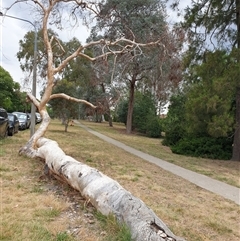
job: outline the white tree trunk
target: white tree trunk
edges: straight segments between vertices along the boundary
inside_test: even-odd
[[[66,155],[60,148],[56,142],[45,138],[40,138],[37,142],[38,148],[35,155],[45,160],[45,163],[51,172],[67,182],[72,187],[80,192],[83,197],[84,197],[92,203],[98,211],[105,215],[112,213],[116,216],[118,221],[126,224],[130,229],[133,240],[138,241],[182,241],[183,239],[176,237],[156,214],[139,199],[135,197],[129,192],[123,188],[120,184],[102,173],[96,169],[90,167]]]

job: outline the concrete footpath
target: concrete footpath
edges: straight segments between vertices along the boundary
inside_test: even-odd
[[[120,148],[149,162],[153,163],[157,165],[163,169],[183,178],[196,185],[209,191],[219,195],[227,199],[231,200],[240,206],[240,188],[235,187],[230,185],[211,178],[206,176],[183,168],[155,157],[148,154],[142,152],[126,145],[120,142],[108,137],[89,128],[76,121],[73,121],[78,125],[97,137],[114,145]]]

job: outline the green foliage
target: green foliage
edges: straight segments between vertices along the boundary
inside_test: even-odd
[[[184,92],[180,94],[176,95],[171,98],[171,103],[164,127],[165,129],[165,137],[163,144],[171,146],[172,151],[179,154],[211,158],[228,159],[231,157],[232,145],[232,139],[227,137],[233,135],[234,123],[235,102],[234,98],[236,86],[233,81],[229,82],[230,79],[235,79],[236,77],[238,62],[236,53],[227,54],[223,50],[205,54],[205,61],[201,64],[193,66],[189,69],[189,75],[186,76],[187,84],[184,88]]]
[[[186,119],[189,124],[187,130],[188,133],[192,133],[196,135],[208,135],[216,137],[227,136],[231,133],[233,133],[234,123],[234,99],[236,86],[233,81],[229,80],[236,78],[236,72],[238,64],[235,54],[227,54],[223,51],[218,51],[211,53],[207,53],[205,57],[205,62],[191,69],[191,71],[197,76],[189,88],[187,95],[186,108]]]
[[[24,36],[23,40],[19,40],[19,50],[17,53],[17,57],[20,63],[20,68],[25,72],[30,73],[33,71],[34,55],[34,44],[33,44],[35,40],[35,31],[28,31]],[[48,59],[47,54],[47,52],[44,43],[42,30],[40,29],[37,33],[37,53],[38,51],[37,58],[37,76],[44,78],[46,77],[47,59]],[[49,39],[50,39],[54,36],[52,44],[53,48],[54,56],[54,64],[58,65],[62,60],[65,57],[63,53],[64,53],[60,45],[65,49],[65,46],[63,42],[58,38],[58,34],[51,29],[49,27],[48,31],[48,35]]]
[[[163,143],[165,145],[170,145],[170,146],[174,145],[186,135],[185,126],[186,122],[185,121],[185,107],[186,97],[185,93],[181,92],[177,94],[172,96],[170,100],[169,110],[167,116],[164,120],[163,130],[165,133],[165,137]]]
[[[171,151],[172,149],[173,153],[192,156],[198,157],[202,157],[206,158],[215,159],[229,160],[231,156],[232,150],[232,141],[234,141],[230,138],[226,138],[222,137],[220,138],[206,137],[184,137],[186,138],[180,140],[173,146],[171,146]]]
[[[190,41],[189,52],[191,56],[189,60],[191,65],[193,59],[197,60],[199,56],[200,58],[204,57],[202,52],[209,48],[210,43],[214,43],[214,48],[218,47],[218,48],[222,49],[226,48],[231,49],[238,46],[239,47],[240,40],[239,35],[239,29],[237,26],[238,22],[237,17],[238,19],[239,7],[239,2],[235,0],[223,1],[224,0],[203,1],[199,1],[193,0],[190,5],[186,7],[184,15],[184,20],[181,25],[189,34],[188,36]],[[202,29],[205,29],[204,34]],[[192,31],[194,27],[195,31]]]
[[[119,122],[121,122],[125,124],[126,126],[127,120],[128,104],[128,99],[122,98],[119,103],[116,110],[115,114],[114,121]]]
[[[87,88],[88,87],[92,72],[91,66],[91,62],[88,59],[79,57],[70,61],[68,65],[65,68],[63,72],[63,78],[66,79],[71,80],[69,81],[74,82],[82,88]],[[81,44],[76,38],[72,38],[69,42],[65,43],[65,48],[67,52],[65,54],[66,56],[73,53]],[[89,51],[85,51],[86,55],[90,56],[93,54]]]
[[[215,68],[215,70],[205,64],[196,67],[195,72],[200,77],[197,81],[193,79],[193,83],[189,86],[185,87],[185,91],[171,97],[171,103],[169,107],[169,111],[167,117],[164,121],[164,126],[165,136],[163,144],[171,146],[172,151],[178,154],[217,159],[230,159],[232,150],[232,138],[226,137],[230,134],[233,127],[233,93],[230,92],[231,88],[227,89],[218,82],[216,76],[220,73]],[[218,81],[223,81],[223,76],[222,78]],[[214,62],[217,68],[217,62]],[[219,67],[223,71],[223,67]],[[212,75],[208,73],[212,71]],[[223,72],[220,75],[224,76]]]
[[[147,93],[136,92],[135,95],[134,107],[133,112],[133,129],[135,129],[141,133],[146,134],[151,137],[160,137],[162,128],[160,122],[159,117],[156,116],[156,109],[154,101],[150,93],[146,92]],[[117,108],[115,120],[123,123],[126,125],[127,120],[128,104],[128,99],[121,99],[123,100],[119,102],[119,104]]]
[[[146,133],[146,118],[141,120],[131,111],[138,106],[132,107],[135,101],[133,95],[136,89],[152,90],[153,84],[159,92],[155,94],[162,101],[166,101],[168,94],[161,94],[160,92],[169,93],[179,80],[182,74],[176,74],[179,64],[176,52],[178,48],[176,42],[176,35],[169,34],[166,30],[167,23],[166,22],[165,7],[163,1],[153,0],[131,0],[133,1],[125,0],[120,1],[112,0],[106,0],[101,7],[100,16],[97,20],[97,23],[92,32],[92,36],[95,37],[100,33],[102,37],[111,40],[122,37],[143,43],[147,43],[161,39],[163,45],[147,47],[141,47],[141,49],[135,49],[124,54],[117,58],[117,65],[114,64],[114,72],[111,76],[116,81],[124,81],[129,89],[129,96],[133,98],[129,98],[128,120],[120,120],[127,124],[127,132],[129,133],[136,128],[142,133]],[[163,52],[169,54],[164,56],[163,62]],[[113,45],[112,49],[118,50]],[[110,61],[107,62],[109,66]]]
[[[207,62],[210,67],[208,59],[209,57],[208,51],[212,49],[226,50],[227,54],[232,55],[233,58],[228,58],[228,55],[221,54],[219,55],[218,61],[212,61],[211,67],[206,72],[206,76],[209,72],[210,76],[211,82],[215,82],[228,92],[231,92],[224,102],[224,97],[217,94],[217,98],[213,97],[210,104],[210,111],[220,111],[222,107],[224,114],[222,117],[217,113],[212,113],[212,117],[207,128],[209,134],[217,136],[226,135],[228,131],[234,133],[234,140],[232,160],[240,161],[240,147],[239,149],[240,137],[239,130],[237,127],[240,122],[240,104],[239,100],[240,86],[239,75],[240,67],[239,69],[240,31],[239,24],[240,2],[235,0],[223,1],[224,0],[202,1],[193,0],[189,6],[185,9],[184,20],[181,25],[188,34],[190,43],[184,63],[185,69],[193,75],[195,73],[190,69],[202,62]],[[229,98],[232,98],[232,93],[236,94],[235,95],[235,99],[239,99],[235,102],[235,110],[231,110]],[[235,112],[234,116],[235,120],[233,120],[231,112]],[[222,64],[222,70],[218,67]],[[178,4],[173,4],[177,8]],[[212,92],[212,96],[216,95]],[[217,107],[221,104],[221,108]],[[230,90],[234,88],[233,92]],[[225,114],[227,110],[229,113]],[[215,127],[217,125],[217,130]]]
[[[161,137],[162,128],[161,119],[157,116],[150,116],[147,118],[146,129],[146,134],[148,137],[157,138]]]
[[[64,122],[68,122],[71,118],[75,118],[77,117],[78,109],[78,103],[62,98],[55,98],[57,99],[53,99],[48,103],[51,105],[52,111],[52,115],[57,118],[61,118]],[[63,79],[64,80],[59,81],[53,90],[53,94],[62,93],[73,97],[76,96],[76,88],[74,83],[68,81]]]
[[[12,96],[14,83],[12,78],[8,72],[6,71],[1,67],[0,68],[0,88],[1,90],[0,95],[0,99],[1,107],[7,109],[11,108],[12,104]]]
[[[142,133],[146,134],[147,130],[147,124],[149,119],[156,116],[156,109],[154,101],[150,93],[146,92],[147,93],[136,92],[135,95],[134,107],[133,112],[133,128],[135,128],[141,133]]]
[[[55,114],[51,106],[49,104],[47,107],[47,111],[49,115],[51,118],[55,118]]]
[[[18,111],[22,111],[26,110],[27,107],[25,99],[26,99],[26,94],[21,92],[20,91],[20,87],[19,83],[13,81],[13,80],[10,74],[0,66],[0,107],[2,107],[8,111],[9,112]]]
[[[102,18],[98,18],[98,28],[102,29],[105,25],[106,29],[105,35],[110,39],[116,39],[116,37],[120,37],[124,36],[131,39],[134,37],[137,42],[146,42],[149,38],[154,36],[156,39],[158,31],[162,31],[165,24],[164,17],[164,7],[162,3],[157,0],[134,0],[130,1],[126,0],[119,1],[113,0],[107,0],[105,4],[102,7],[100,14]],[[131,34],[134,33],[134,36]]]

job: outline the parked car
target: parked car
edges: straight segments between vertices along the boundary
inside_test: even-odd
[[[16,115],[18,117],[19,121],[19,130],[24,130],[29,128],[31,123],[30,117],[29,114],[21,112],[13,112],[12,114]]]
[[[37,117],[35,113],[35,119],[34,117],[35,123],[36,125],[37,123]],[[31,113],[27,113],[29,116],[30,120],[32,120]]]
[[[0,137],[3,138],[7,136],[8,130],[8,116],[6,110],[2,108],[0,108]]]
[[[8,115],[8,124],[9,122],[8,130],[8,134],[9,136],[13,136],[14,134],[18,132],[19,128],[19,121],[17,116],[11,113],[6,114]]]
[[[36,120],[37,123],[41,123],[42,119],[41,114],[37,112],[36,113],[36,118],[37,122]]]

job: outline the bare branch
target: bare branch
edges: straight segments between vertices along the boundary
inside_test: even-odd
[[[59,40],[60,39],[57,39],[54,35],[53,38],[52,37],[51,42],[54,40],[56,40],[57,44],[56,44],[52,46],[54,49],[55,46],[59,46],[60,50],[61,48],[62,53],[58,55],[55,54],[54,56],[56,57],[60,57],[61,56],[66,52],[62,45],[61,44]]]
[[[89,102],[85,100],[81,99],[78,99],[70,96],[63,93],[60,93],[56,94],[52,94],[49,99],[50,100],[57,98],[62,98],[67,100],[76,102],[81,103],[83,103],[95,109],[98,107],[96,106],[95,106]]]
[[[32,93],[27,93],[27,98],[37,107],[39,107],[40,103],[36,98],[36,97],[33,96]]]
[[[65,59],[58,67],[54,69],[54,73],[57,73],[61,71],[67,64],[70,61],[78,56],[81,56],[91,61],[94,61],[98,59],[106,57],[110,55],[113,55],[126,53],[130,51],[131,49],[136,48],[140,49],[140,47],[147,47],[156,45],[160,45],[161,46],[165,49],[165,45],[163,43],[162,44],[160,39],[154,42],[144,43],[138,43],[132,40],[126,39],[127,38],[122,38],[112,42],[111,42],[105,39],[101,39],[97,41],[93,41],[83,46],[81,46],[72,54]],[[108,51],[102,54],[95,57],[91,57],[87,55],[82,52],[83,50],[97,45],[102,45],[108,49]],[[114,46],[119,47],[119,50],[112,50],[109,48]]]

